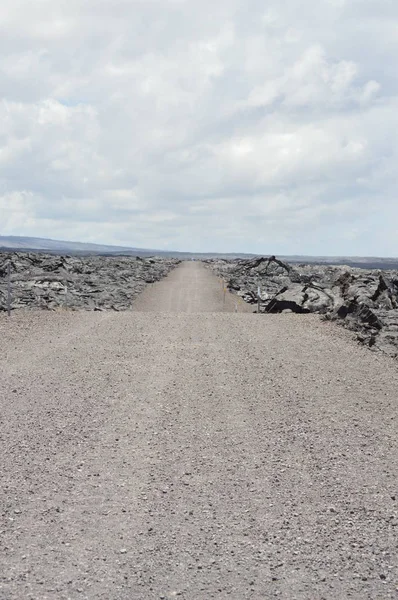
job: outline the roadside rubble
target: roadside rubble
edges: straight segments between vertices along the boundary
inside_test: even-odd
[[[102,310],[126,310],[130,308],[133,300],[147,285],[165,277],[181,261],[174,259],[160,258],[90,256],[85,257],[53,255],[36,253],[13,252],[9,253],[0,253],[0,311],[7,310],[8,263],[10,264],[12,295],[11,309],[15,310],[20,308],[53,310],[61,308],[69,309]]]
[[[205,261],[208,266],[227,282],[227,287],[248,303],[257,304],[261,313],[280,313],[285,312],[322,314],[325,319],[343,323],[347,328],[355,331],[360,342],[383,351],[393,357],[398,357],[398,270],[368,270],[346,266],[337,266],[306,264],[288,264],[272,256],[246,260],[240,259],[227,260],[211,259]]]

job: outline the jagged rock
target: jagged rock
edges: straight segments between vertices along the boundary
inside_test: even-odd
[[[36,308],[53,310],[60,308],[95,310],[125,310],[131,307],[132,302],[148,283],[157,281],[168,274],[180,261],[175,259],[169,259],[153,257],[148,259],[135,257],[110,257],[100,256],[78,257],[12,252],[14,253],[0,253],[0,311],[7,309],[7,264],[11,264],[12,298],[12,309],[25,308]]]
[[[269,301],[265,306],[265,312],[282,312],[288,309],[295,313],[306,313],[310,312],[308,308],[305,307],[305,293],[302,286],[293,284],[290,288],[286,289],[269,300]]]
[[[398,356],[398,271],[367,270],[345,266],[307,265],[303,264],[292,266],[272,256],[246,260],[238,259],[229,260],[212,259],[205,261],[217,274],[225,279],[230,290],[235,292],[247,302],[256,304],[260,301],[260,313],[272,312],[319,313],[328,319],[343,323],[347,327],[357,332],[359,341],[372,347],[382,350],[392,356]]]

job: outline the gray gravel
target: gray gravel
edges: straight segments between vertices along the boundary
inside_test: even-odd
[[[235,298],[228,295],[224,304],[221,282],[197,263],[184,263],[166,279],[147,289],[136,303],[136,312],[72,313],[17,312],[10,322],[0,314],[1,477],[1,510],[0,599],[133,599],[180,598],[191,600],[212,598],[375,599],[398,598],[398,564],[397,551],[398,513],[397,370],[394,361],[357,345],[351,333],[319,320],[318,315],[254,315],[245,305],[235,308]]]

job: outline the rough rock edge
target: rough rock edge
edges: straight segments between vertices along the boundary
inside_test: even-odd
[[[290,265],[272,256],[246,260],[238,259],[229,260],[209,259],[204,262],[220,276],[224,278],[230,291],[238,294],[249,304],[259,303],[260,313],[275,312],[317,313],[322,315],[324,319],[334,321],[356,332],[358,341],[374,349],[380,350],[392,357],[398,358],[398,270],[368,270],[346,266],[327,266],[310,264]],[[257,288],[261,287],[260,298]]]
[[[160,280],[179,264],[181,260],[155,257],[146,258],[136,257],[116,257],[98,256],[80,257],[65,255],[55,255],[25,252],[13,252],[9,253],[0,253],[0,311],[7,311],[7,264],[11,266],[12,303],[10,309],[15,310],[20,308],[54,310],[60,309],[79,310],[113,310],[118,311],[130,309],[133,301],[147,285]]]

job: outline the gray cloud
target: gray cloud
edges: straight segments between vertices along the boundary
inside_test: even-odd
[[[124,1],[94,0],[44,1],[37,3],[22,0],[0,10],[0,232],[178,249],[293,253],[397,255],[397,147],[398,95],[396,71],[398,5],[389,0],[308,0],[304,3],[251,0],[222,0],[218,2],[185,0]]]

